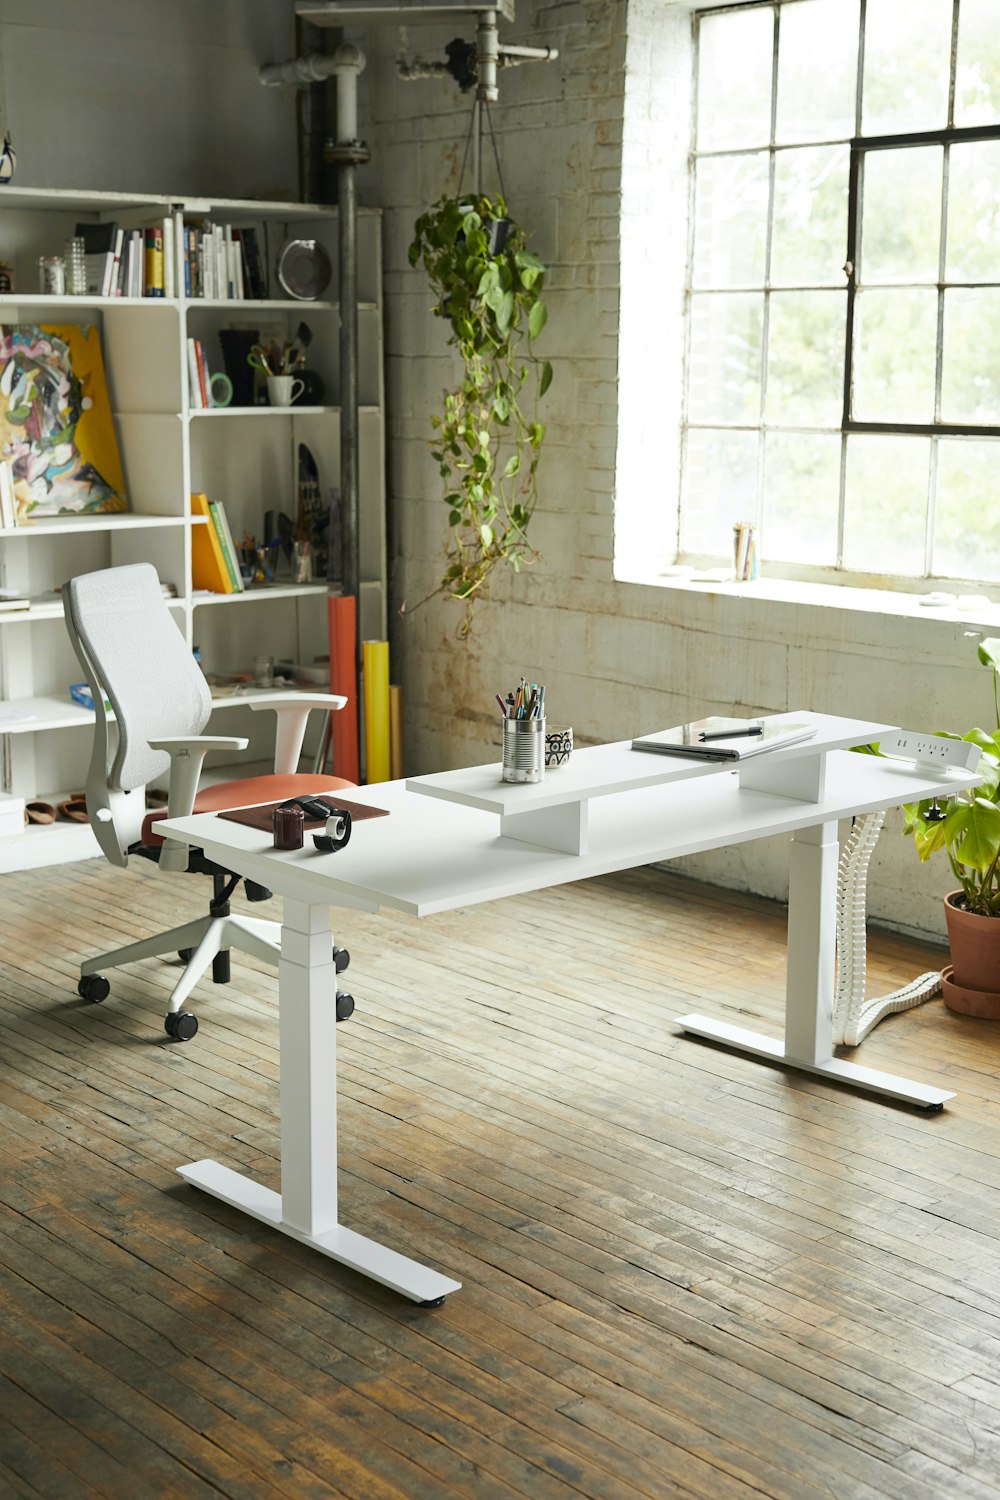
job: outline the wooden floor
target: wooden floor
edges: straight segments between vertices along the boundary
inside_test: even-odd
[[[776,1033],[781,1023],[784,923],[782,909],[644,870],[425,920],[351,915],[336,936],[351,948],[356,1017],[338,1029],[344,1219],[466,1283],[440,1310],[420,1310],[185,1186],[174,1167],[209,1155],[278,1184],[276,977],[237,958],[232,986],[195,992],[202,1029],[190,1044],[168,1043],[161,1022],[176,964],[150,962],[116,976],[107,1003],[88,1007],[74,995],[80,957],[197,914],[208,882],[116,871],[100,861],[3,877],[0,1125],[0,1495],[60,1497],[350,1497],[354,1500],[435,1497],[780,1497],[784,1500],[997,1497],[1000,1481],[1000,1025],[956,1019],[936,1003],[886,1021],[858,1052],[864,1062],[958,1089],[959,1098],[936,1118],[860,1097],[676,1036],[670,1017],[691,1007]],[[888,937],[875,941],[873,984],[884,991],[942,957]]]

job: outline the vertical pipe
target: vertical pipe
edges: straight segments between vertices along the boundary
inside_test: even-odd
[[[355,599],[356,619],[356,682],[362,682],[361,643],[362,639],[360,585],[359,470],[357,268],[357,200],[356,167],[353,162],[341,161],[338,170],[339,243],[340,389],[340,468],[344,567],[343,592]],[[363,730],[360,697],[356,692],[354,710],[358,717],[359,744]]]
[[[339,309],[340,331],[339,367],[340,378],[341,470],[340,474],[344,555],[343,593],[353,596],[358,595],[360,576],[358,490],[358,352],[356,214],[357,207],[356,168],[353,163],[342,162],[338,167],[339,247]]]

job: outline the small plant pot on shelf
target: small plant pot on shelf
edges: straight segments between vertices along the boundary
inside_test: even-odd
[[[963,894],[955,890],[945,898],[945,910],[952,964],[942,971],[942,992],[945,1005],[955,1012],[989,1019],[1000,1019],[1000,918],[985,916],[969,911],[957,903]]]

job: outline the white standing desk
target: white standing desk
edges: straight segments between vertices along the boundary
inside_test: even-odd
[[[842,747],[881,739],[891,725],[799,713],[817,723],[817,738],[732,765],[632,752],[628,742],[575,751],[570,763],[536,784],[501,784],[498,765],[364,787],[357,799],[388,810],[391,816],[357,823],[347,849],[321,856],[308,838],[304,850],[278,853],[265,832],[209,814],[163,821],[158,831],[197,847],[223,866],[264,885],[284,898],[279,987],[281,1190],[279,1194],[210,1159],[178,1168],[188,1182],[421,1304],[435,1304],[461,1284],[343,1226],[338,1217],[337,1181],[335,972],[328,909],[385,910],[422,916],[776,834],[791,835],[785,1029],[783,1042],[693,1014],[677,1018],[684,1030],[759,1057],[928,1109],[939,1109],[952,1093],[833,1057],[832,1030],[839,819],[970,788],[980,780],[973,773],[917,770],[909,764],[850,754]]]

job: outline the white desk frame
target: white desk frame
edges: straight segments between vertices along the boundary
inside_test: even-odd
[[[848,755],[836,747],[879,740],[890,726],[810,714],[820,730],[815,741],[745,762],[734,776],[731,766],[631,752],[627,743],[576,752],[564,780],[562,769],[537,786],[500,784],[498,766],[364,788],[364,801],[388,809],[392,815],[358,824],[349,848],[335,854],[274,851],[266,833],[209,814],[165,821],[163,832],[203,849],[208,857],[273,889],[284,901],[279,982],[281,1073],[281,1193],[209,1159],[178,1168],[184,1180],[420,1304],[436,1304],[461,1284],[345,1227],[338,1218],[335,977],[329,918],[330,907],[427,915],[778,833],[790,834],[788,949],[784,1038],[778,1040],[693,1013],[676,1019],[684,1031],[756,1057],[934,1111],[953,1093],[833,1057],[832,1037],[839,818],[971,788],[979,777]],[[573,828],[586,834],[580,853],[559,847]]]

